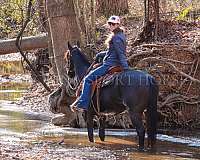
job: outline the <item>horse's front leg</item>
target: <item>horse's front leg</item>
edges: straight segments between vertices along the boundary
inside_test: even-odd
[[[90,142],[94,142],[94,135],[93,131],[94,125],[94,121],[93,120],[94,116],[93,112],[92,114],[90,110],[89,110],[86,117],[87,117],[87,118],[86,122],[87,126],[88,137]]]
[[[100,126],[99,127],[99,137],[101,141],[104,141],[105,139],[105,118],[106,120],[105,116],[101,116],[103,117],[100,117],[99,122]]]
[[[129,111],[131,120],[133,124],[134,125],[135,125],[138,137],[139,137],[139,151],[144,151],[144,142],[145,134],[145,130],[142,120],[142,114],[140,113],[136,113]]]

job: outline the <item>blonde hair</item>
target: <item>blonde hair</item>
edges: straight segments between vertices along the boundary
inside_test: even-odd
[[[112,38],[114,35],[113,31],[112,33],[111,33],[107,36],[107,40],[106,38],[104,45],[105,44],[108,49]]]
[[[110,33],[107,37],[107,39],[106,39],[104,44],[105,44],[108,49],[113,36],[118,33],[120,32],[124,32],[126,30],[122,27],[119,27],[117,28]]]

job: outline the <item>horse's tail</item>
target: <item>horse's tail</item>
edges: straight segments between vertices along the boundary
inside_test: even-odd
[[[150,89],[149,97],[149,101],[147,109],[147,117],[146,121],[147,125],[148,144],[148,146],[149,146],[153,147],[156,142],[157,126],[157,102],[158,94],[159,90],[158,85],[154,78],[152,77],[150,78],[149,79],[150,85],[149,89]]]

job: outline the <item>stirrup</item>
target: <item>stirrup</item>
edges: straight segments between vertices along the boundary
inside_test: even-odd
[[[76,99],[70,106],[70,108],[76,106],[78,102],[78,99]]]
[[[78,99],[78,97],[70,106],[71,111],[74,112],[81,111],[79,112],[84,112],[84,109],[79,107],[77,107]]]
[[[78,112],[76,111],[80,112],[84,112],[85,110],[82,108],[80,108],[75,105],[73,107],[71,104],[70,108],[72,112]]]

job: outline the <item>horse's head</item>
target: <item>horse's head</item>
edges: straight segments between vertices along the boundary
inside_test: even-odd
[[[87,70],[87,69],[90,65],[90,64],[85,54],[81,52],[79,43],[77,41],[77,45],[73,46],[68,42],[68,47],[69,51],[66,56],[67,60],[67,74],[70,78],[74,78],[76,75],[80,81],[81,77],[82,78]]]

